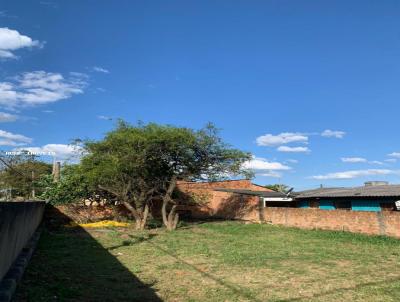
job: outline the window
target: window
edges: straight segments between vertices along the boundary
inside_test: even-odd
[[[350,201],[335,201],[335,205],[336,209],[340,209],[351,210],[352,206]]]

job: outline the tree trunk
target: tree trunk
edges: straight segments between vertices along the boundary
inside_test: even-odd
[[[147,204],[145,205],[144,209],[145,210],[141,213],[130,204],[129,202],[125,201],[124,200],[123,204],[132,214],[134,216],[135,222],[135,229],[138,230],[144,230],[144,229],[146,225],[149,212],[149,208]]]
[[[171,197],[176,185],[176,176],[174,176],[171,180],[169,185],[167,191],[163,197],[162,212],[162,216],[163,222],[169,232],[170,231],[175,230],[179,221],[179,215],[180,214],[176,213],[176,209],[177,205],[174,204],[171,209],[169,213],[167,215],[167,208],[168,204],[172,202],[172,198]]]

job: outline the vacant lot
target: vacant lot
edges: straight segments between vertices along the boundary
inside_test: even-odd
[[[308,231],[265,225],[226,222],[192,225],[169,233],[161,229],[150,230],[143,233],[136,233],[128,228],[80,229],[61,229],[57,231],[44,231],[37,251],[17,292],[17,301],[400,301],[400,241],[393,239],[334,232]]]

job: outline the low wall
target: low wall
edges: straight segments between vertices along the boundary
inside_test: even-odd
[[[45,206],[45,202],[0,202],[0,280],[3,278],[23,248],[32,236],[42,220]]]
[[[262,221],[274,224],[310,229],[319,229],[345,231],[375,235],[385,235],[400,238],[400,212],[391,211],[373,212],[352,211],[342,210],[323,210],[310,208],[306,209],[296,208],[280,208],[268,207],[263,210]]]

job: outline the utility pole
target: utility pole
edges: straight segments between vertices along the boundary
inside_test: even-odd
[[[54,182],[58,182],[60,180],[60,176],[61,164],[59,161],[54,161],[53,164],[53,180]]]
[[[35,176],[35,172],[33,171],[31,172],[32,182],[32,199],[33,199],[37,198],[35,196],[35,188],[34,184]]]

